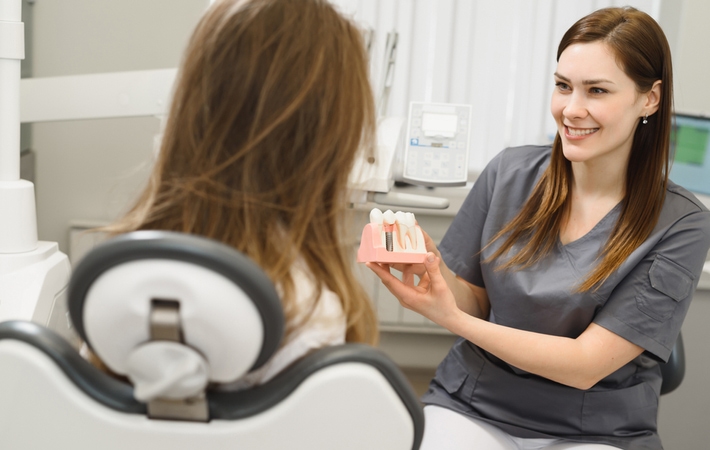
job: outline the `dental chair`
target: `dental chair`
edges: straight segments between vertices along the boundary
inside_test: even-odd
[[[235,380],[265,363],[278,347],[283,333],[284,320],[278,295],[268,277],[241,253],[209,239],[170,232],[140,231],[109,240],[89,253],[76,268],[68,288],[69,314],[78,334],[114,375],[95,368],[55,332],[34,323],[17,321],[0,323],[0,447],[10,449],[244,449],[269,449],[406,450],[419,448],[423,432],[423,412],[406,379],[390,359],[373,347],[351,344],[325,348],[309,354],[263,385],[236,392],[220,390],[218,384]]]
[[[667,394],[678,388],[683,380],[685,373],[685,357],[682,333],[679,333],[671,353],[667,362],[659,364],[661,369],[662,376],[661,395]]]

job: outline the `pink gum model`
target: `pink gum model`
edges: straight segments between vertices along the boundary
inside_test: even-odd
[[[393,263],[403,263],[407,264],[416,263],[424,263],[426,256],[426,252],[391,252],[386,250],[382,243],[382,236],[380,232],[380,225],[370,223],[364,226],[361,238],[360,245],[357,255],[357,262],[364,262]]]

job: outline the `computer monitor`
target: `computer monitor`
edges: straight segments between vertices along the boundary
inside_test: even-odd
[[[710,117],[696,115],[676,113],[671,134],[671,153],[674,159],[669,177],[673,181],[691,191],[702,194],[710,195]]]

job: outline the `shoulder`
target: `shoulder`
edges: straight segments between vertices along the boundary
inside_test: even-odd
[[[710,212],[706,206],[693,194],[684,188],[669,180],[664,203],[659,219],[659,223],[671,223],[679,221],[689,217],[693,217],[693,222],[706,233],[710,235]]]
[[[527,145],[525,146],[509,147],[500,152],[498,156],[500,160],[500,164],[510,168],[523,168],[538,164],[545,164],[549,163],[552,150],[551,145]]]
[[[295,291],[294,299],[297,311],[294,317],[294,322],[301,322],[328,321],[335,320],[339,322],[344,320],[344,314],[339,296],[332,291],[324,284],[318,284],[304,262],[300,260],[292,267],[291,274],[294,283]]]
[[[691,192],[670,180],[668,182],[666,202],[674,206],[691,211],[700,212],[709,212],[708,208]]]
[[[295,289],[293,306],[296,310],[287,326],[291,331],[283,340],[280,347],[268,361],[260,368],[251,372],[238,380],[222,387],[226,390],[240,390],[264,383],[278,374],[295,361],[312,351],[323,347],[345,343],[346,327],[346,320],[339,297],[325,286],[321,286],[320,295],[318,295],[318,285],[304,262],[300,260],[290,269]],[[277,285],[277,290],[281,295],[282,289]]]
[[[532,174],[536,177],[545,168],[549,165],[551,153],[551,146],[528,146],[510,147],[503,150],[494,157],[488,165],[485,171],[490,176],[506,178],[516,178],[528,174]]]
[[[504,189],[510,193],[519,191],[526,197],[532,187],[537,181],[549,164],[551,153],[551,146],[530,146],[510,147],[503,150],[492,159],[479,178],[487,185],[489,194],[498,189]]]

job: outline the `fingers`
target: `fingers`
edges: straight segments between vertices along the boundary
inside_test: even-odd
[[[385,287],[393,294],[402,305],[408,308],[410,303],[421,293],[418,287],[413,285],[413,281],[408,285],[399,280],[398,278],[389,273],[389,270],[376,263],[369,262],[365,265],[372,270],[380,279]]]
[[[402,272],[402,282],[406,285],[410,286],[414,286],[415,275],[410,268],[405,268]]]
[[[441,292],[449,289],[448,285],[441,272],[441,258],[432,252],[428,252],[425,261],[425,266],[428,276],[431,289],[434,293]]]
[[[438,257],[440,257],[440,253],[438,250],[436,245],[429,235],[423,230],[422,229],[422,233],[424,237],[425,242],[426,250],[433,253]]]
[[[366,262],[366,266],[376,274],[379,278],[383,280],[387,278],[395,278],[390,272],[389,266],[385,267],[386,266],[378,263],[370,262]]]

